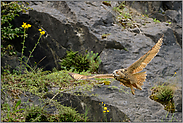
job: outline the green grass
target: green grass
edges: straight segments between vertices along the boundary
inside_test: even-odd
[[[175,113],[175,108],[173,100],[174,92],[175,92],[177,88],[176,86],[171,84],[167,85],[162,84],[151,88],[152,94],[150,95],[150,99],[151,99],[160,103],[163,105],[164,105],[164,109],[168,111],[173,113],[174,111]]]
[[[83,92],[91,90],[92,87],[97,84],[106,81],[108,81],[108,79],[89,80],[82,80],[76,81],[67,74],[73,70],[69,71],[65,70],[50,72],[52,71],[43,71],[39,69],[35,72],[28,72],[24,74],[2,74],[1,77],[1,92],[5,95],[6,99],[7,99],[9,95],[4,92],[9,92],[10,95],[15,98],[19,97],[20,94],[22,94],[27,91],[33,94],[38,96],[42,100],[44,99],[44,95],[51,93],[53,94],[53,92],[48,92],[49,88],[53,88],[54,87],[58,88],[56,94],[54,94],[53,98],[44,103],[39,107],[35,106],[31,106],[24,108],[23,109],[19,106],[21,102],[14,102],[14,107],[9,106],[8,102],[4,99],[3,98],[4,102],[1,106],[2,108],[2,115],[3,113],[1,120],[7,122],[26,122],[24,121],[31,122],[35,122],[42,121],[46,122],[46,121],[50,122],[77,121],[86,121],[87,119],[86,117],[81,114],[78,114],[76,110],[71,108],[67,108],[61,105],[58,106],[58,103],[54,98],[58,94],[68,91],[72,93],[72,90],[78,86],[81,89],[77,91]],[[55,115],[48,114],[45,109],[47,106],[47,104],[54,105],[58,108],[56,109],[59,110],[59,114],[55,114]],[[91,75],[91,73],[86,72],[82,72],[79,74],[87,75]],[[77,74],[79,72],[73,71]],[[97,95],[92,95],[95,96]]]
[[[18,90],[23,92],[28,90],[32,93],[38,95],[48,91],[48,86],[51,87],[59,87],[61,91],[62,90],[67,89],[70,87],[72,87],[85,84],[88,82],[84,80],[76,81],[75,81],[70,77],[68,73],[72,71],[63,70],[51,73],[53,72],[49,71],[44,71],[38,70],[37,73],[32,72],[28,72],[25,74],[13,74],[1,75],[2,86],[2,90],[5,89],[9,89],[9,91],[11,91],[16,88]],[[86,75],[90,75],[90,73],[86,72],[81,72],[81,74]]]
[[[101,60],[99,56],[98,57],[98,53],[94,53],[93,51],[90,52],[86,51],[86,54],[81,54],[77,51],[75,52],[71,50],[66,52],[68,53],[67,54],[65,58],[63,58],[61,62],[60,61],[61,69],[71,70],[70,69],[80,72],[85,71],[93,72],[91,73],[97,72],[98,69],[101,62]]]

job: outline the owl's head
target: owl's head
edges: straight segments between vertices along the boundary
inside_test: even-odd
[[[114,70],[113,72],[114,78],[124,78],[125,76],[124,71],[125,73],[125,69],[117,69],[119,70]]]

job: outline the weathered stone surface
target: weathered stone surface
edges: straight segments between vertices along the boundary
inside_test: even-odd
[[[105,103],[106,104],[105,106],[109,111],[106,115],[102,112],[105,110],[101,107],[103,106],[101,100],[99,99],[95,96],[87,96],[86,93],[79,92],[75,92],[73,93],[61,93],[57,95],[54,99],[55,100],[61,104],[65,106],[67,106],[75,108],[79,113],[84,114],[86,113],[87,117],[88,117],[89,121],[93,121],[97,122],[106,121],[121,122],[130,121],[130,120],[126,114],[125,114],[115,106]],[[24,107],[27,105],[40,105],[44,102],[42,101],[40,101],[38,96],[36,96],[28,92],[26,92],[26,96],[22,94],[21,97],[22,102],[30,102],[22,105]],[[56,108],[57,107],[52,106],[52,103],[50,103],[45,109],[51,114],[57,114],[58,112]],[[50,99],[55,95],[51,94],[45,94],[47,95],[43,96],[47,98],[44,100]],[[31,102],[28,101],[31,100]]]
[[[21,63],[19,58],[17,57],[21,57],[21,53],[17,52],[17,56],[10,56],[6,54],[5,53],[2,57],[1,55],[1,62],[2,60],[1,65],[1,71],[2,69],[6,69],[11,70],[8,72],[13,73],[19,71],[23,74],[26,66],[24,62],[25,62],[26,62],[28,58],[26,57],[22,58],[22,60],[23,62]],[[31,64],[28,60],[28,65],[31,66]],[[20,71],[20,67],[21,65],[22,69]],[[28,70],[30,69],[28,68],[27,68]]]
[[[174,32],[175,35],[177,39],[177,41],[180,45],[182,48],[182,33],[180,33],[182,29],[182,2],[180,1],[169,1],[161,2],[157,1],[155,2],[139,1],[141,2],[135,1],[137,2],[126,1],[126,3],[129,7],[133,8],[137,11],[141,13],[146,14],[150,17],[154,19],[155,17],[158,20],[162,21],[160,22],[165,22],[167,21],[173,23],[170,26]]]
[[[174,95],[173,99],[175,104],[175,111],[178,112],[182,112],[182,88],[181,90],[177,90]]]

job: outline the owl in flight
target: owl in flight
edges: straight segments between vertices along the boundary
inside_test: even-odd
[[[135,88],[141,90],[142,90],[141,85],[142,87],[144,80],[145,82],[146,76],[147,76],[146,71],[142,72],[139,71],[141,71],[145,68],[150,61],[154,58],[159,51],[163,42],[163,35],[158,41],[146,54],[142,56],[135,62],[130,66],[126,68],[122,69],[114,70],[112,74],[99,74],[92,76],[87,76],[74,73],[69,73],[70,76],[76,80],[82,80],[94,78],[114,78],[119,81],[125,86],[130,87],[131,91],[133,95],[135,94],[135,90],[132,88]]]

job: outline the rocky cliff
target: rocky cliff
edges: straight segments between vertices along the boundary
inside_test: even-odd
[[[22,14],[14,20],[14,25],[18,27],[25,21],[33,26],[28,31],[28,37],[25,44],[25,56],[28,56],[30,51],[36,42],[39,36],[38,28],[41,28],[47,32],[42,38],[38,46],[33,54],[34,57],[29,60],[32,62],[39,62],[43,57],[47,57],[38,65],[46,70],[51,70],[55,67],[60,70],[59,61],[66,55],[66,51],[70,49],[84,54],[85,50],[92,51],[96,53],[100,53],[100,57],[103,63],[100,66],[99,73],[111,73],[114,69],[124,68],[129,66],[149,50],[158,40],[163,33],[164,35],[162,48],[158,54],[148,65],[145,69],[147,72],[147,78],[142,91],[136,90],[136,95],[131,94],[128,88],[124,88],[125,91],[130,93],[119,92],[121,86],[118,81],[112,82],[110,86],[105,85],[101,85],[101,87],[94,87],[92,92],[90,94],[96,93],[100,96],[94,98],[92,97],[78,97],[73,96],[64,102],[64,98],[59,100],[65,105],[72,106],[79,109],[77,110],[82,113],[82,106],[78,107],[82,102],[89,106],[93,106],[102,101],[111,107],[111,111],[113,110],[117,112],[111,114],[113,121],[124,121],[128,119],[135,122],[146,122],[161,121],[162,119],[165,121],[170,121],[172,117],[172,113],[165,117],[167,112],[162,105],[149,99],[150,92],[150,88],[160,82],[166,82],[170,78],[172,82],[176,82],[180,88],[179,89],[181,92],[181,77],[182,69],[181,64],[182,54],[182,6],[182,2],[126,2],[124,10],[129,17],[118,19],[118,13],[114,11],[114,7],[118,6],[122,3],[111,1],[110,6],[98,1],[94,2],[75,2],[71,1],[67,2],[63,1],[51,2],[30,2],[29,7],[33,8],[33,10],[28,10],[26,14]],[[182,104],[181,93],[177,93],[176,106],[177,106],[173,121],[181,121],[182,111],[182,107],[180,110],[180,105]],[[21,51],[21,39],[17,39],[10,43],[13,43],[17,51]],[[2,65],[5,65],[12,61],[5,56],[2,61]],[[69,93],[65,93],[65,98],[71,95]],[[110,34],[104,38],[101,36],[104,34]],[[113,86],[119,87],[117,89],[109,88]],[[91,112],[90,117],[94,118],[93,114]],[[176,77],[171,78],[176,73]],[[18,64],[15,59],[14,63]],[[157,20],[161,20],[160,24]],[[74,105],[77,101],[78,105]],[[123,119],[119,119],[121,115]]]

